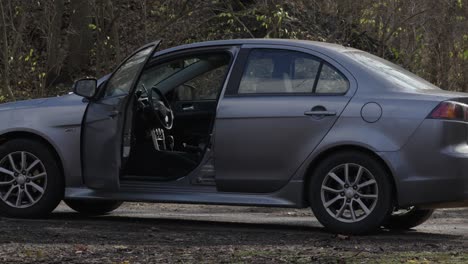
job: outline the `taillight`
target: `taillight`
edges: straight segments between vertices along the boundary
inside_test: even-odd
[[[467,121],[468,123],[468,105],[462,103],[451,101],[444,101],[439,104],[430,114],[427,118],[435,119],[456,120],[463,121]]]

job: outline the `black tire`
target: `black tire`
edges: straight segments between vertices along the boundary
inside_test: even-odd
[[[432,215],[434,211],[433,209],[421,209],[414,207],[407,212],[400,214],[393,214],[389,217],[384,225],[385,228],[396,230],[407,230],[413,228],[422,224],[428,220]]]
[[[93,216],[104,215],[109,213],[120,207],[123,202],[119,201],[103,200],[64,200],[65,203],[72,209],[82,214]]]
[[[360,235],[369,233],[379,229],[390,214],[393,208],[392,199],[392,186],[391,177],[376,158],[364,153],[356,151],[347,151],[330,155],[319,163],[312,175],[309,184],[309,202],[314,215],[325,228],[334,233],[343,234]],[[322,200],[322,184],[327,176],[332,170],[341,166],[343,164],[350,164],[363,167],[375,177],[375,183],[373,188],[377,188],[378,196],[375,200],[373,209],[365,216],[361,219],[354,222],[347,222],[337,219],[328,212]],[[342,198],[343,208],[345,207],[346,196]],[[357,203],[352,197],[351,204]],[[343,195],[343,192],[338,195]]]
[[[42,196],[37,201],[37,202],[26,208],[15,208],[5,202],[3,197],[6,197],[7,192],[5,188],[1,189],[2,200],[0,198],[0,214],[7,217],[20,218],[41,218],[46,216],[54,210],[63,198],[64,192],[64,181],[62,173],[60,169],[59,162],[47,145],[44,144],[39,141],[28,139],[13,139],[0,145],[0,160],[6,158],[9,154],[21,152],[26,152],[31,154],[41,161],[47,174],[45,177],[46,183]],[[5,175],[1,177],[6,177]]]

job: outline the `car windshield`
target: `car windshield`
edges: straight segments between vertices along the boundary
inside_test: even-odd
[[[435,89],[439,90],[441,89],[420,77],[410,72],[399,66],[381,58],[365,52],[357,51],[348,52],[350,51],[344,53],[355,61],[359,63],[377,75],[381,76],[393,83],[398,87],[402,88],[406,90],[424,90]]]

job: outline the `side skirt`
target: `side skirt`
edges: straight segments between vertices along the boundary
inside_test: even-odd
[[[150,188],[141,184],[122,184],[119,191],[114,192],[95,190],[84,187],[78,188],[65,188],[65,199],[87,199],[114,200],[138,202],[184,203],[203,204],[234,205],[257,206],[286,207],[303,208],[307,206],[302,195],[302,181],[295,182],[291,182],[277,192],[261,194],[239,193],[218,192],[215,187],[203,186],[180,187],[156,186]]]

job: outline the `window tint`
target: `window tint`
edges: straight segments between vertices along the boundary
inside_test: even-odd
[[[297,58],[294,62],[294,71],[293,86],[295,92],[310,92],[312,91],[320,64],[320,63],[317,59],[310,57],[306,57],[302,58]]]
[[[316,93],[335,93],[340,94],[346,92],[348,88],[348,83],[344,76],[327,63],[323,63],[321,59],[305,53],[293,51],[270,49],[255,49],[250,52],[248,57],[246,66],[240,83],[238,93],[241,94],[249,94],[254,93],[258,94],[265,93],[312,93],[316,84]],[[319,80],[316,80],[319,75]]]
[[[259,49],[252,51],[249,55],[247,65],[240,83],[239,94],[252,93],[312,93],[315,80],[320,63],[316,58],[310,55],[298,52],[281,50]]]
[[[186,99],[178,93],[179,97],[179,100],[215,100],[222,88],[226,74],[229,66],[225,64],[221,66],[203,74],[198,76],[184,84],[185,86],[189,86],[194,88],[191,98]],[[198,87],[204,87],[202,88],[196,88]]]
[[[321,70],[320,77],[318,81],[316,89],[316,93],[320,93],[341,94],[346,92],[348,88],[348,82],[343,75],[336,70],[331,66],[326,63],[324,63]]]
[[[114,74],[108,82],[106,87],[105,96],[115,96],[127,94],[129,93],[132,84],[137,77],[138,72],[140,68],[150,54],[154,47],[148,47],[138,52],[125,62]]]

